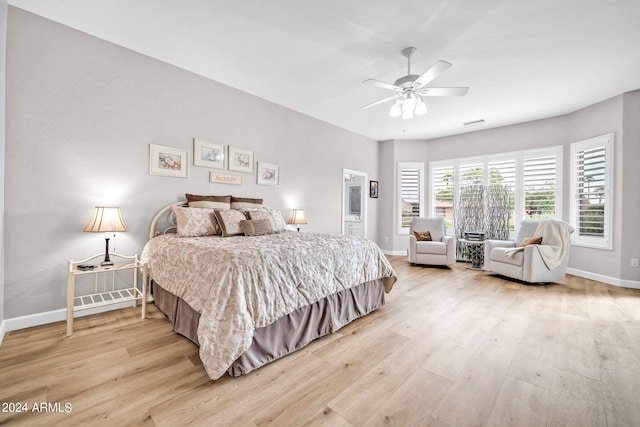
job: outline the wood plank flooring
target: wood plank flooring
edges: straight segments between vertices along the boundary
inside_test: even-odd
[[[452,269],[411,266],[404,257],[389,257],[400,278],[382,308],[299,351],[243,377],[210,381],[200,363],[196,346],[172,332],[169,322],[152,306],[147,320],[140,321],[138,310],[127,309],[76,319],[74,335],[67,339],[63,322],[7,333],[0,349],[0,424],[33,425],[258,426],[277,425],[382,426],[636,426],[640,424],[640,291],[624,289],[572,276],[558,284],[530,286],[457,265]],[[26,412],[15,412],[17,403],[27,403]]]

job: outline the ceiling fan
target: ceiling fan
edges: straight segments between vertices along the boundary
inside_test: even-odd
[[[368,83],[376,86],[395,91],[394,95],[361,107],[361,110],[391,101],[395,101],[394,102],[388,114],[392,117],[401,117],[404,119],[410,119],[417,115],[422,115],[427,112],[427,108],[423,98],[427,96],[463,96],[468,92],[469,87],[449,87],[443,88],[427,87],[425,86],[453,65],[448,62],[439,60],[422,74],[420,75],[411,74],[410,66],[411,64],[411,57],[416,50],[416,47],[407,47],[401,51],[401,54],[407,58],[408,65],[407,70],[407,75],[399,78],[392,84],[373,79],[366,80],[362,83]]]

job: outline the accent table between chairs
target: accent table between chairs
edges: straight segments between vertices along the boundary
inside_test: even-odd
[[[467,269],[478,270],[483,270],[484,258],[484,240],[477,240],[459,239],[463,252],[464,259],[467,263]]]

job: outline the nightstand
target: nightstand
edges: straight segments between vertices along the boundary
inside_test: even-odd
[[[105,254],[99,254],[80,261],[68,260],[67,300],[67,336],[71,336],[73,332],[74,313],[84,310],[93,309],[110,305],[128,302],[132,302],[133,307],[137,307],[137,301],[141,300],[141,319],[146,318],[146,289],[147,275],[146,266],[142,263],[137,255],[129,256],[112,253],[110,255],[114,262],[112,266],[100,266],[99,260],[103,258]],[[76,277],[94,275],[93,293],[75,296]],[[132,281],[124,285],[126,287],[116,286],[118,282],[125,282],[120,273],[128,275],[132,272]],[[86,265],[94,265],[90,268],[82,268]],[[140,272],[142,276],[142,284],[139,280]]]

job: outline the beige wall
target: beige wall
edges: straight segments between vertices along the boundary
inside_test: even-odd
[[[303,229],[314,232],[341,233],[342,168],[366,172],[372,180],[378,175],[378,146],[377,142],[298,113],[186,71],[12,7],[9,11],[7,57],[6,224],[5,319],[64,308],[65,301],[65,264],[67,259],[80,259],[103,251],[104,241],[101,236],[82,232],[96,204],[119,205],[131,232],[120,234],[113,243],[119,253],[141,252],[152,217],[164,205],[182,199],[185,192],[263,197],[267,206],[282,210],[286,218],[292,208],[304,208],[309,222]],[[254,150],[256,160],[280,164],[280,187],[258,186],[255,175],[242,174],[242,186],[208,183],[209,169],[191,166],[189,179],[148,175],[149,143],[192,149],[193,136]],[[368,237],[377,239],[377,200],[367,198],[369,217]]]

